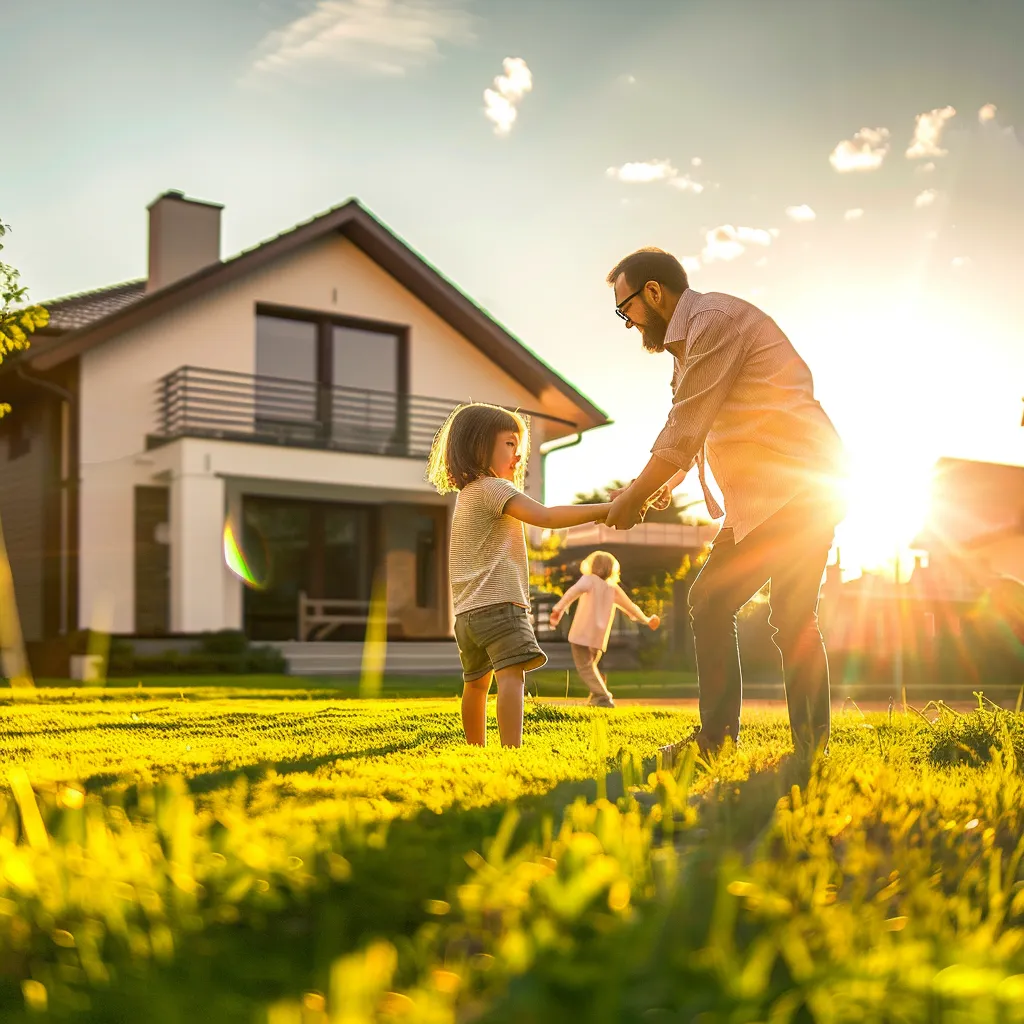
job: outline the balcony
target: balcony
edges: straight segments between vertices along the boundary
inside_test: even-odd
[[[407,395],[187,366],[179,368],[162,378],[157,385],[157,429],[146,441],[150,448],[184,437],[228,440],[409,458],[425,458],[438,428],[458,402],[450,399]],[[563,434],[576,430],[573,423],[521,410],[526,416],[560,425]]]

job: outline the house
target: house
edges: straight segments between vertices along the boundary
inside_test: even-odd
[[[946,678],[991,685],[1008,680],[1024,668],[1019,652],[1000,662],[1006,639],[1024,629],[1019,595],[1024,574],[1024,467],[945,458],[934,466],[929,509],[924,527],[911,546],[925,554],[917,555],[911,578],[898,584],[880,574],[868,573],[843,583],[838,565],[829,566],[821,597],[820,618],[831,657],[856,677],[885,676],[895,659],[915,667],[916,678],[927,680]]]
[[[914,545],[929,552],[929,567],[947,578],[949,586],[968,592],[985,589],[993,576],[1010,576],[1024,580],[1024,466],[947,458],[937,461],[934,471],[929,515],[925,527]]]
[[[391,639],[446,639],[453,633],[445,553],[452,500],[436,495],[424,480],[424,460],[436,429],[457,402],[478,399],[528,413],[534,442],[527,492],[542,498],[545,452],[609,421],[604,414],[354,199],[229,259],[220,259],[221,206],[171,191],[148,206],[148,274],[141,279],[49,302],[50,324],[28,351],[2,365],[4,395],[16,408],[0,428],[0,508],[26,642],[40,645],[91,625],[133,638],[188,638],[207,630],[240,629],[259,642],[301,640],[298,626],[333,628],[335,638],[361,639],[374,582],[384,583]]]

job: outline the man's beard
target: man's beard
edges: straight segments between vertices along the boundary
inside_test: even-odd
[[[643,346],[648,352],[655,353],[664,352],[668,321],[663,315],[648,304],[645,296],[640,296],[647,315],[642,330],[640,330]]]

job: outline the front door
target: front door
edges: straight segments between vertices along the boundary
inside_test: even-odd
[[[244,597],[245,633],[253,641],[292,640],[297,638],[299,596],[369,601],[377,558],[376,529],[377,507],[246,495],[243,501],[243,553],[257,586],[246,587]],[[364,632],[362,625],[338,629],[332,638],[361,640]]]
[[[170,552],[168,535],[169,511],[169,488],[157,486],[136,486],[134,492],[134,558],[135,634],[142,636],[163,636],[170,631]]]

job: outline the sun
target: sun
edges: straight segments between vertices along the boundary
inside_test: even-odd
[[[913,566],[915,549],[911,546],[925,523],[929,511],[932,471],[931,462],[915,463],[905,459],[888,458],[874,453],[870,458],[855,458],[845,490],[848,502],[848,514],[836,531],[835,546],[845,578],[855,577],[867,570],[882,571],[892,575],[898,562],[900,578],[906,580]]]

